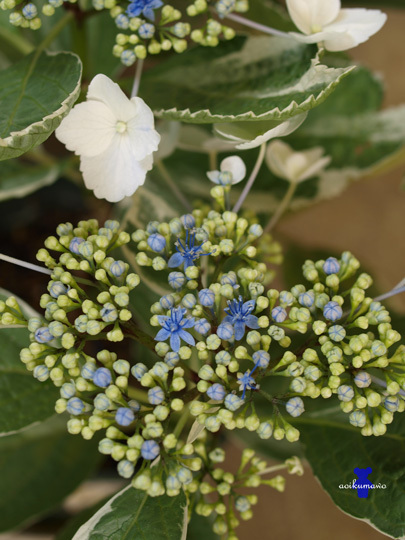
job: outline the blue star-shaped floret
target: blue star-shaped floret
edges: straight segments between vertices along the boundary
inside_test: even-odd
[[[194,265],[194,261],[200,257],[200,256],[209,255],[209,253],[203,253],[202,245],[195,245],[195,233],[188,234],[190,233],[187,229],[186,234],[186,238],[184,242],[180,239],[176,242],[176,246],[177,253],[173,254],[170,258],[168,262],[168,268],[176,268],[182,266],[184,263],[184,271],[189,267]]]
[[[253,377],[252,376],[253,373],[256,369],[259,363],[257,362],[254,366],[252,370],[249,371],[249,370],[245,372],[242,376],[238,376],[238,382],[240,386],[239,388],[241,392],[242,391],[243,391],[242,396],[242,400],[245,399],[245,395],[247,390],[250,389],[255,389],[256,387],[256,383]]]
[[[136,17],[142,14],[149,20],[154,21],[155,17],[154,10],[164,5],[161,0],[133,0],[129,5],[127,9],[127,14],[131,17]]]
[[[174,352],[178,352],[181,344],[181,339],[190,345],[195,345],[195,341],[193,336],[184,330],[195,326],[195,319],[192,317],[185,317],[187,310],[183,308],[172,308],[169,316],[158,316],[158,320],[162,328],[158,333],[155,338],[156,341],[165,341],[170,338],[170,344],[171,348]]]
[[[228,314],[221,323],[230,323],[234,328],[235,336],[235,340],[240,340],[244,335],[246,326],[251,329],[259,329],[258,318],[250,313],[255,309],[255,300],[250,300],[244,303],[241,295],[239,298],[228,302],[228,307],[224,309]]]

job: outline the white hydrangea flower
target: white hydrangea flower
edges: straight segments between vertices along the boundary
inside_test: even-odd
[[[233,145],[236,149],[245,150],[255,148],[260,146],[264,143],[271,139],[289,135],[301,125],[307,117],[307,113],[301,113],[283,122],[271,120],[261,121],[246,121],[240,122],[215,124],[214,129],[215,133]]]
[[[152,111],[140,97],[128,99],[119,86],[104,75],[100,74],[94,77],[89,86],[86,101],[76,105],[62,122],[56,131],[56,137],[71,151],[80,156],[80,168],[87,188],[93,190],[96,197],[115,203],[134,193],[138,187],[144,183],[147,171],[151,169],[153,164],[152,153],[158,149],[160,136],[154,128],[154,119]]]
[[[266,153],[266,162],[269,168],[275,175],[288,181],[296,184],[318,175],[327,167],[331,160],[330,156],[323,156],[324,152],[323,148],[317,147],[304,151],[296,152],[287,144],[278,140],[269,144]]]
[[[290,31],[291,36],[304,43],[323,43],[324,48],[330,51],[343,51],[354,47],[366,41],[381,29],[387,18],[386,14],[379,10],[360,8],[341,9],[341,0],[287,0],[287,6],[290,16],[297,27],[304,35]]]
[[[223,185],[232,185],[238,183],[244,179],[246,175],[246,168],[245,164],[242,159],[238,156],[234,155],[226,158],[221,162],[219,171],[217,170],[207,172],[207,176],[210,180],[216,184]]]

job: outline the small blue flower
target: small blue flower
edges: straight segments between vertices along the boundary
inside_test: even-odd
[[[329,320],[334,321],[338,320],[342,318],[343,312],[341,307],[338,303],[334,301],[330,301],[324,306],[323,313],[324,317]]]
[[[121,426],[128,426],[134,421],[135,417],[135,415],[133,411],[129,408],[123,407],[119,407],[116,412],[115,417],[115,422]]]
[[[280,323],[284,322],[287,317],[287,313],[285,309],[280,306],[278,306],[272,309],[271,315],[274,321],[278,323]]]
[[[210,331],[211,327],[210,323],[205,319],[200,319],[196,321],[194,328],[198,333],[202,335],[206,335]]]
[[[126,267],[124,262],[119,260],[117,260],[112,263],[109,269],[112,275],[116,277],[120,277],[125,271]]]
[[[36,331],[34,335],[35,339],[38,343],[43,344],[48,342],[54,339],[54,338],[50,332],[48,327],[41,327],[36,330]]]
[[[338,389],[338,397],[341,401],[346,402],[347,402],[351,401],[354,397],[354,391],[352,387],[348,385],[340,385]]]
[[[114,220],[106,220],[104,224],[104,227],[111,230],[113,233],[117,233],[120,227],[120,223],[118,221]]]
[[[333,341],[338,342],[342,341],[345,337],[346,335],[346,331],[343,326],[339,325],[334,325],[329,328],[328,332],[329,336]]]
[[[72,383],[64,383],[61,387],[60,389],[60,393],[61,397],[65,399],[69,399],[74,396],[75,396],[76,392],[76,388],[74,384]]]
[[[151,250],[157,253],[160,253],[165,249],[166,245],[166,241],[164,237],[160,234],[158,233],[154,233],[149,236],[147,240],[147,243]]]
[[[129,25],[129,20],[127,16],[123,14],[119,14],[115,19],[115,23],[118,29],[128,29]]]
[[[142,379],[143,375],[144,375],[148,372],[148,368],[142,363],[137,363],[131,368],[131,372],[135,379],[139,381]]]
[[[214,305],[215,299],[215,293],[210,289],[203,289],[198,292],[199,301],[202,306],[207,307],[211,307]]]
[[[157,405],[161,404],[164,400],[165,396],[164,392],[161,387],[157,386],[150,389],[149,388],[148,395],[148,399],[149,403],[153,405]]]
[[[228,366],[232,359],[232,358],[229,352],[227,351],[222,350],[215,355],[215,360],[218,365],[221,365]]]
[[[225,407],[229,410],[233,412],[235,411],[243,405],[244,402],[245,401],[235,394],[228,394],[225,398]]]
[[[174,289],[181,289],[183,286],[186,280],[185,275],[181,272],[171,272],[168,277],[168,282],[170,286]]]
[[[127,14],[128,12],[129,17],[137,17],[142,14],[148,19],[154,21],[155,19],[155,15],[153,10],[163,6],[163,2],[160,0],[133,0],[129,5],[127,9]]]
[[[340,265],[339,261],[335,258],[333,257],[329,257],[325,262],[323,266],[323,271],[324,269],[325,274],[329,275],[333,274],[337,274],[340,270]]]
[[[99,387],[104,388],[108,387],[112,382],[112,376],[110,370],[106,368],[99,368],[94,372],[93,379],[94,384]]]
[[[186,214],[180,217],[180,219],[182,224],[185,229],[190,229],[196,226],[194,225],[196,224],[194,216],[191,214]]]
[[[139,36],[144,39],[148,39],[152,38],[155,32],[155,26],[152,24],[148,23],[144,23],[139,27],[138,32]]]
[[[144,459],[148,460],[152,460],[156,458],[159,454],[160,452],[159,444],[152,440],[147,440],[142,444],[141,449],[141,454]]]
[[[140,403],[133,399],[128,402],[129,407],[135,412],[138,412],[141,408]]]
[[[372,380],[370,374],[364,371],[361,371],[356,374],[354,381],[357,387],[362,388],[366,388],[370,386],[372,382]]]
[[[384,356],[387,352],[387,348],[383,342],[378,340],[375,340],[372,345],[371,348],[371,350],[374,356]]]
[[[237,300],[228,301],[228,307],[224,309],[228,314],[221,323],[230,323],[234,328],[235,340],[240,341],[244,335],[246,326],[251,329],[259,329],[258,318],[250,313],[255,309],[255,300],[251,300],[244,302],[241,295]]]
[[[52,335],[57,338],[61,337],[66,331],[66,326],[62,323],[58,321],[52,321],[49,325],[49,330]]]
[[[235,272],[231,271],[226,274],[222,275],[220,281],[221,285],[230,285],[235,289],[239,288],[239,286],[237,283],[237,277]]]
[[[25,5],[22,10],[22,13],[25,18],[30,20],[31,19],[35,18],[37,15],[37,10],[36,6],[32,3],[29,3]]]
[[[386,409],[391,412],[396,412],[398,409],[400,404],[399,399],[397,396],[389,396],[384,399],[383,404],[385,408]]]
[[[303,413],[305,409],[303,400],[299,397],[293,397],[287,401],[286,408],[287,413],[294,417],[298,417],[299,416]]]
[[[173,307],[174,305],[174,300],[173,296],[169,294],[169,295],[162,296],[159,301],[160,304],[162,308],[167,310]]]
[[[39,365],[34,368],[33,375],[36,379],[42,382],[46,381],[49,377],[49,370],[47,366],[43,365]]]
[[[361,428],[365,426],[366,424],[367,418],[366,420],[366,415],[363,411],[359,410],[354,410],[349,416],[349,418],[350,424],[356,427],[360,427]]]
[[[91,380],[93,379],[94,374],[96,370],[96,365],[92,363],[88,362],[82,367],[81,371],[81,375],[84,379]]]
[[[259,350],[254,353],[252,357],[254,362],[261,368],[267,368],[269,364],[270,360],[270,355],[267,351]]]
[[[217,329],[217,334],[219,338],[228,341],[232,340],[234,336],[234,327],[231,323],[227,322],[224,322],[219,325]]]
[[[105,411],[109,409],[112,405],[111,401],[110,400],[104,393],[99,393],[94,399],[94,407],[98,410]]]
[[[84,242],[84,239],[79,237],[74,237],[70,242],[69,246],[69,250],[73,253],[77,255],[79,255],[79,245]]]
[[[85,333],[87,330],[88,318],[87,316],[83,314],[76,318],[74,322],[75,328],[76,328],[78,332]]]
[[[314,302],[315,298],[314,292],[312,291],[306,291],[308,292],[301,293],[298,298],[299,303],[303,306],[308,308],[312,306]]]
[[[136,56],[133,50],[129,49],[126,49],[121,53],[120,58],[121,62],[126,66],[130,66],[134,64],[136,60]],[[122,16],[124,15],[119,15]]]
[[[115,322],[118,318],[118,312],[114,304],[110,303],[106,303],[103,307],[100,312],[101,318],[104,322],[109,322],[107,323]]]
[[[53,281],[49,287],[49,290],[50,294],[53,298],[57,298],[61,295],[64,295],[68,293],[69,287],[68,287],[60,281]]]
[[[162,328],[158,333],[155,338],[156,341],[165,341],[170,338],[170,346],[174,352],[178,352],[181,344],[181,339],[190,345],[195,345],[195,341],[192,335],[184,330],[194,327],[196,321],[191,317],[185,317],[186,309],[180,308],[172,308],[171,311],[170,316],[158,316],[158,320]]]
[[[84,410],[85,406],[83,402],[80,398],[76,397],[73,397],[68,400],[66,408],[68,413],[74,415],[80,415]]]
[[[183,297],[182,302],[181,302],[184,307],[188,309],[192,309],[196,304],[196,298],[193,294],[189,293],[191,294],[187,294]]]
[[[245,372],[242,376],[238,376],[238,382],[240,386],[239,389],[241,392],[243,389],[242,400],[246,399],[245,398],[246,390],[250,389],[255,389],[256,387],[256,383],[252,375],[258,366],[257,362],[252,369]]]
[[[210,398],[211,399],[217,401],[222,401],[225,397],[226,393],[225,389],[221,384],[217,383],[214,384],[208,388],[207,393],[207,394]]]
[[[179,237],[175,245],[177,253],[173,254],[170,258],[168,262],[168,268],[175,268],[180,267],[184,264],[184,271],[190,266],[194,266],[194,261],[201,256],[209,255],[209,253],[204,253],[202,247],[203,244],[195,245],[195,233],[191,233],[191,235],[187,229],[186,234],[186,238],[183,242]]]
[[[174,368],[177,364],[179,361],[179,356],[176,352],[172,352],[172,351],[166,354],[164,359],[166,364],[170,367]]]
[[[133,475],[134,471],[134,464],[130,461],[125,459],[118,462],[117,466],[117,470],[119,475],[124,478],[129,478]]]

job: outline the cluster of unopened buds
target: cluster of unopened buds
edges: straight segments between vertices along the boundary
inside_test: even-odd
[[[223,18],[233,12],[246,12],[248,8],[248,0],[197,0],[189,3],[184,13],[174,7],[159,0],[92,0],[93,10],[108,10],[119,32],[116,37],[116,43],[113,48],[113,54],[121,59],[124,65],[130,66],[138,59],[144,59],[148,54],[155,55],[163,51],[173,50],[180,53],[186,50],[190,42],[213,47],[217,46],[220,39],[230,40],[235,36],[235,31],[223,23]],[[0,10],[11,10],[9,20],[12,25],[37,30],[42,26],[41,15],[52,16],[56,8],[63,7],[69,10],[69,5],[77,2],[77,0],[49,0],[41,5],[31,2],[18,3],[14,0],[0,0]]]
[[[168,222],[152,222],[130,234],[121,230],[118,222],[109,220],[102,227],[94,220],[59,225],[56,236],[49,237],[36,257],[52,271],[47,291],[39,300],[45,315],[26,319],[14,297],[0,304],[2,325],[26,324],[30,332],[31,345],[21,351],[21,360],[39,381],[51,380],[61,390],[55,411],[69,414],[68,431],[90,440],[96,432],[104,432],[98,450],[116,460],[118,473],[151,496],[176,495],[183,489],[200,515],[215,515],[214,531],[232,536],[238,521],[235,510],[243,520],[249,518],[257,496],[242,496],[236,489],[267,484],[281,490],[284,480],[277,476],[267,481],[261,476],[274,471],[248,449],[243,453],[241,469],[234,475],[216,467],[224,458],[224,451],[215,447],[215,433],[222,429],[255,431],[260,438],[299,440],[299,417],[304,411],[305,398],[338,398],[352,425],[359,427],[364,435],[382,435],[396,411],[404,411],[405,348],[394,346],[401,337],[391,326],[389,314],[382,305],[365,295],[372,282],[367,274],[358,274],[359,262],[349,253],[315,262],[306,260],[302,272],[309,285],[300,284],[287,291],[268,288],[275,272],[268,265],[282,262],[280,246],[264,233],[256,218],[203,207]],[[141,272],[158,272],[168,291],[150,306],[150,322],[136,320],[130,307],[138,302],[136,289],[142,279],[122,260],[111,255],[124,246],[135,253],[135,260]],[[123,359],[113,345],[126,339],[137,340],[155,356],[155,361]],[[280,380],[280,392],[269,394],[268,385]],[[219,497],[215,503],[212,498],[214,491]]]

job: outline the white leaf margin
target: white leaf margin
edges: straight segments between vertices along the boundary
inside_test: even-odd
[[[78,81],[74,89],[65,99],[57,110],[46,116],[41,120],[33,123],[22,130],[10,133],[10,135],[4,138],[0,138],[0,161],[17,157],[45,141],[56,129],[60,124],[62,120],[70,111],[80,94],[82,73],[82,63],[78,55],[67,51],[57,52],[45,51],[41,53],[50,56],[66,55],[76,58],[78,64],[80,68],[80,73]]]
[[[217,123],[226,122],[249,121],[278,120],[282,121],[301,113],[306,112],[319,105],[329,96],[342,79],[351,73],[358,66],[353,66],[338,68],[329,67],[320,63],[320,57],[324,50],[320,50],[315,57],[311,61],[311,66],[293,86],[281,89],[281,91],[273,94],[274,96],[281,95],[286,95],[291,91],[303,90],[307,84],[314,86],[326,81],[330,80],[326,87],[316,96],[312,94],[301,103],[293,101],[283,109],[277,107],[266,112],[258,115],[251,111],[236,115],[226,115],[212,114],[209,109],[203,109],[193,112],[188,108],[180,110],[176,108],[154,110],[154,114],[159,118],[175,120],[191,123]],[[263,36],[255,36],[248,39],[247,43],[257,40],[263,40]],[[278,38],[266,38],[270,41]],[[261,98],[266,96],[258,94]]]

